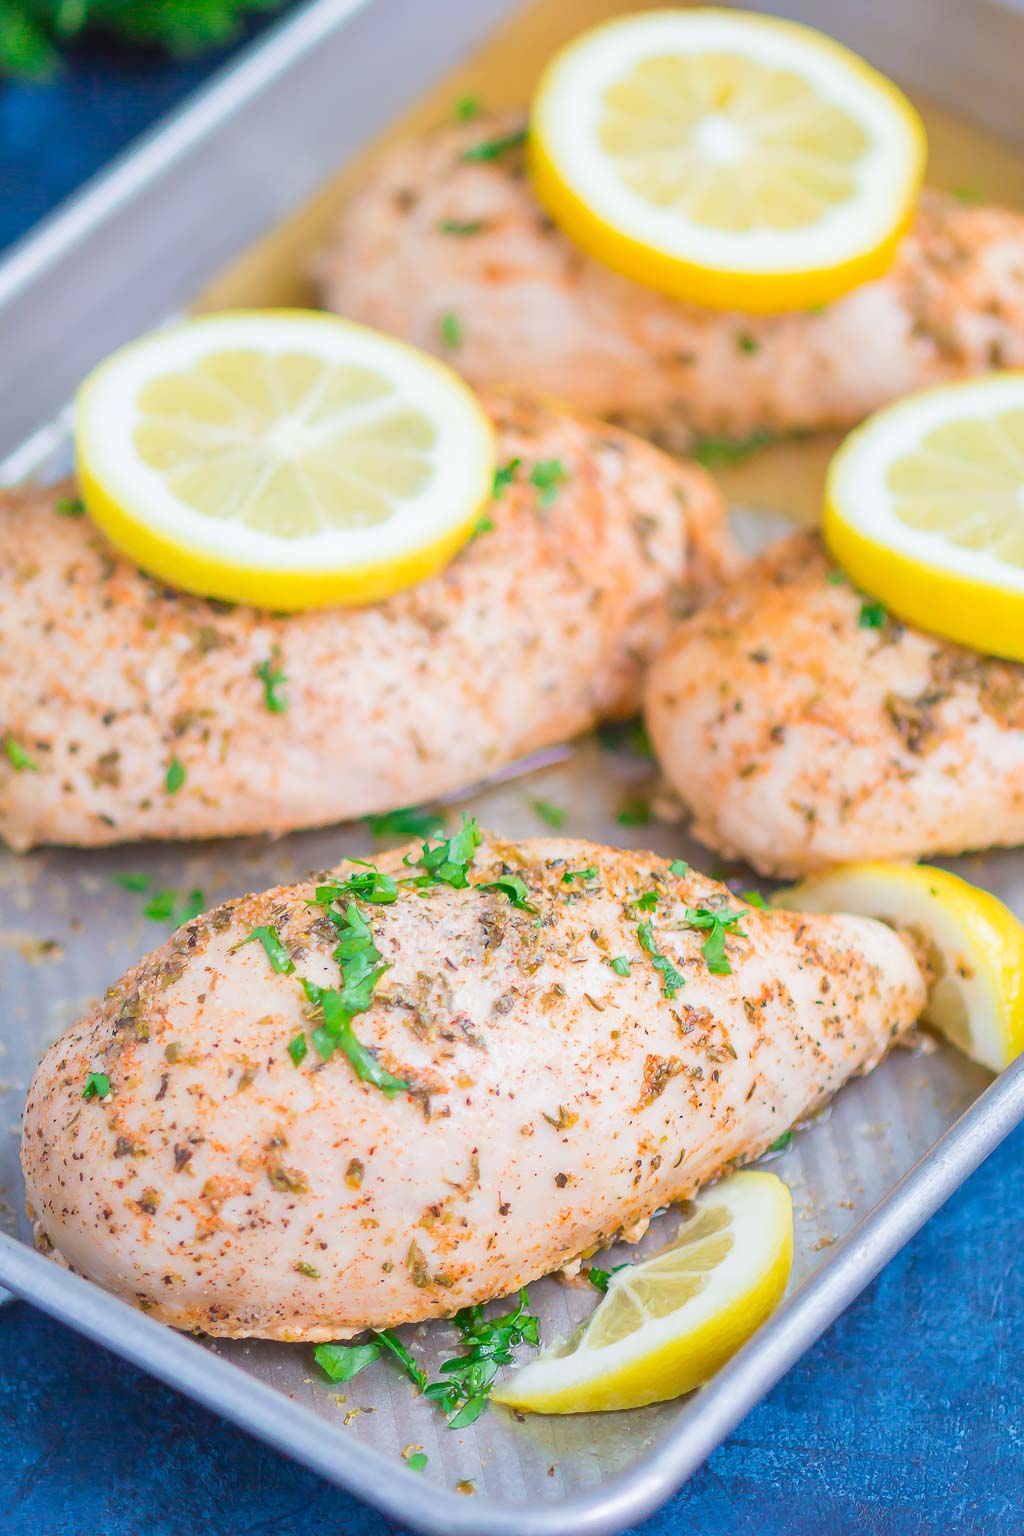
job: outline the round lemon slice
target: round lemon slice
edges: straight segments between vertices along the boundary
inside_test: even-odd
[[[541,79],[532,107],[530,154],[536,190],[543,204],[574,241],[606,265],[674,297],[720,308],[770,312],[821,305],[885,271],[913,214],[925,166],[925,133],[916,112],[897,88],[852,53],[806,26],[727,9],[665,9],[623,17],[584,33],[556,56]]]
[[[903,619],[981,651],[1024,661],[1024,373],[991,375],[918,393],[874,415],[844,441],[831,463],[826,482],[825,535],[832,552],[853,579]]]
[[[490,492],[494,463],[493,428],[475,397],[450,369],[410,346],[332,316],[295,310],[214,314],[151,334],[111,355],[84,383],[77,398],[76,448],[83,496],[89,512],[113,542],[137,563],[173,585],[199,594],[281,610],[378,600],[442,567],[469,535]]]
[[[679,1396],[705,1383],[775,1309],[785,1289],[792,1263],[793,1233],[792,1203],[788,1189],[775,1174],[742,1171],[700,1194],[672,1246],[642,1263],[625,1267],[610,1275],[606,1297],[580,1331],[564,1345],[542,1354],[494,1390],[494,1399],[519,1410],[548,1413],[569,1413],[633,1408]]]
[[[991,1070],[1000,1071],[1024,1049],[1024,927],[1007,907],[993,895],[940,868],[899,863],[867,862],[846,865],[773,895],[773,904],[802,911],[850,913],[880,919],[906,932],[920,950],[931,977],[925,1021],[945,1035],[955,1047]]]

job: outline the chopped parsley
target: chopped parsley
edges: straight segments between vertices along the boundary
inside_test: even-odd
[[[398,837],[429,838],[437,836],[444,826],[442,814],[415,807],[407,807],[379,815],[363,817],[364,822],[375,839]]]
[[[495,524],[492,518],[487,514],[481,514],[478,518],[474,526],[470,535],[471,540],[494,530]]]
[[[466,122],[476,119],[482,113],[482,104],[479,97],[475,95],[466,95],[457,99],[454,105],[453,114],[457,121]]]
[[[673,859],[669,865],[669,873],[673,875],[681,878],[686,876],[689,870],[689,866],[687,862],[680,859]]]
[[[165,786],[167,793],[172,795],[178,793],[186,781],[186,771],[180,760],[175,755],[171,760],[166,773]]]
[[[649,823],[652,818],[652,811],[648,800],[640,796],[626,796],[621,803],[616,818],[618,823],[625,826],[637,826]]]
[[[739,333],[736,339],[739,350],[743,353],[749,355],[756,354],[760,349],[760,343],[755,337],[748,333]]]
[[[439,336],[444,347],[449,350],[455,350],[460,346],[463,334],[462,324],[458,314],[453,311],[445,311],[440,315],[438,323]]]
[[[360,866],[360,872],[340,881],[334,881],[315,887],[314,904],[329,905],[345,897],[350,897],[380,905],[392,904],[398,897],[398,885],[392,877],[366,861],[355,860],[350,861]]]
[[[639,942],[650,958],[653,968],[662,976],[662,990],[665,997],[671,1000],[685,983],[685,977],[677,970],[669,959],[661,953],[653,933],[653,923],[649,920],[638,925],[637,934]]]
[[[206,908],[205,896],[201,889],[195,888],[180,897],[175,889],[158,890],[143,907],[143,916],[154,922],[168,923],[177,928],[199,916]]]
[[[288,680],[278,664],[278,655],[273,655],[254,668],[254,675],[263,683],[265,708],[271,713],[282,714],[286,712],[287,700],[278,692]]]
[[[567,813],[564,808],[544,798],[535,798],[530,803],[531,808],[537,817],[552,828],[557,829],[563,828],[567,819]]]
[[[468,220],[446,219],[441,222],[438,227],[442,233],[461,237],[472,236],[480,232],[484,226],[484,221],[480,219]]]
[[[726,912],[702,908],[686,908],[685,920],[690,927],[707,931],[707,936],[701,948],[709,971],[720,976],[732,974],[732,969],[725,950],[725,933],[731,931],[741,938],[746,935],[736,926],[743,916],[742,911]]]
[[[710,435],[698,437],[691,447],[691,456],[705,468],[723,467],[742,463],[753,454],[776,440],[776,433],[760,428],[744,438],[734,438],[724,435]]]
[[[576,880],[584,880],[597,878],[598,874],[597,868],[593,866],[589,866],[583,869],[565,872],[561,878],[561,883],[567,885]]]
[[[522,461],[520,457],[513,457],[495,469],[493,478],[492,493],[493,499],[500,500],[504,491],[514,480]]]
[[[529,891],[524,881],[518,875],[502,875],[492,882],[481,884],[476,888],[482,891],[505,894],[512,906],[531,913],[537,913],[537,908],[528,902]]]
[[[85,1099],[97,1098],[101,1099],[107,1096],[111,1091],[111,1086],[109,1078],[106,1074],[98,1072],[92,1072],[88,1075],[81,1097]]]
[[[314,1352],[316,1362],[333,1383],[348,1381],[387,1352],[397,1359],[403,1371],[421,1391],[426,1385],[426,1373],[418,1366],[408,1350],[390,1329],[373,1332],[371,1339],[364,1344],[352,1345],[331,1343],[317,1346]]]
[[[287,1049],[294,1066],[299,1067],[307,1055],[308,1047],[304,1033],[298,1033],[289,1043]]]
[[[841,585],[846,584],[848,578],[845,572],[837,567],[829,571],[826,578],[829,584],[834,585]]]
[[[312,1043],[325,1062],[338,1049],[346,1056],[360,1080],[370,1083],[389,1097],[409,1090],[409,1085],[383,1068],[372,1053],[358,1039],[352,1027],[353,1017],[371,1008],[373,991],[390,966],[380,963],[382,958],[374,942],[370,928],[355,902],[349,902],[343,915],[332,910],[328,914],[339,932],[339,941],[332,955],[342,968],[342,989],[325,989],[303,978],[302,984],[308,1000],[323,1020],[312,1031]]]
[[[622,977],[629,977],[631,974],[630,962],[623,956],[619,956],[614,958],[609,962],[612,970],[618,975]]]
[[[254,941],[261,943],[273,970],[279,974],[294,974],[295,967],[287,949],[281,940],[277,930],[273,925],[260,925],[255,928],[246,939],[241,941],[239,948]]]
[[[490,162],[498,159],[509,151],[525,144],[527,136],[526,129],[521,129],[479,143],[464,150],[461,157],[465,161]]]
[[[793,1139],[793,1130],[787,1130],[768,1146],[766,1152],[780,1152],[786,1149]]]
[[[427,1466],[429,1458],[426,1453],[417,1450],[406,1457],[406,1463],[409,1468],[414,1471],[421,1471]]]
[[[411,867],[418,866],[424,871],[423,875],[408,877],[401,882],[423,889],[445,884],[461,889],[469,885],[468,873],[481,839],[476,819],[463,813],[461,829],[454,837],[437,842],[433,847],[424,841],[420,857],[405,856],[404,863]]]
[[[880,629],[885,627],[889,616],[885,608],[879,601],[863,600],[858,619],[858,626],[863,629]]]
[[[136,893],[142,893],[148,890],[151,884],[152,878],[149,874],[128,872],[112,875],[112,882],[125,890]]]
[[[616,1273],[625,1268],[631,1267],[627,1262],[616,1266],[611,1270],[607,1270],[593,1266],[589,1267],[586,1271],[586,1277],[593,1286],[603,1293],[607,1292],[611,1278]]]
[[[24,771],[39,772],[39,765],[28,753],[9,733],[4,739],[4,750],[9,761],[14,770],[19,773]]]
[[[529,478],[531,483],[540,493],[540,505],[544,508],[550,507],[556,500],[560,490],[568,477],[561,460],[555,459],[539,461],[532,468]]]
[[[463,1353],[439,1366],[442,1379],[424,1386],[424,1396],[438,1404],[448,1416],[448,1427],[454,1431],[474,1423],[484,1408],[499,1366],[513,1363],[513,1351],[522,1343],[537,1345],[539,1341],[539,1321],[530,1310],[529,1299],[525,1288],[520,1290],[518,1303],[510,1313],[488,1320],[483,1315],[483,1305],[460,1309],[453,1320],[465,1346]]]
[[[654,751],[643,723],[637,718],[625,722],[607,723],[598,727],[596,734],[602,747],[612,751],[625,751],[634,756],[649,760],[654,760]]]
[[[626,905],[643,911],[652,911],[656,909],[659,898],[658,891],[651,890],[635,898],[628,898]]]
[[[60,497],[55,502],[54,509],[59,515],[69,517],[82,517],[85,513],[84,503],[80,497]]]
[[[760,892],[755,889],[751,889],[740,893],[741,899],[751,906],[760,909],[768,908],[768,903]]]

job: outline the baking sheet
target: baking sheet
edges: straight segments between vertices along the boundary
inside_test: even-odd
[[[144,899],[115,885],[114,874],[145,870],[156,888],[203,891],[207,903],[292,878],[373,847],[365,827],[347,827],[271,840],[0,856],[0,1225],[13,1241],[0,1244],[0,1280],[418,1529],[516,1533],[618,1530],[637,1519],[686,1474],[1024,1112],[1024,1073],[1018,1066],[991,1088],[989,1075],[944,1047],[895,1052],[876,1073],[843,1089],[833,1106],[771,1163],[793,1189],[797,1251],[787,1305],[713,1384],[690,1399],[626,1414],[522,1421],[495,1407],[466,1431],[448,1432],[441,1417],[382,1364],[338,1389],[319,1377],[309,1348],[259,1342],[201,1343],[182,1338],[30,1253],[16,1145],[24,1090],[41,1050],[168,929],[143,917]],[[144,216],[173,218],[175,197],[190,202],[195,153],[202,149],[204,186],[224,185],[247,117],[270,99],[304,100],[302,132],[309,131],[327,88],[324,55],[357,79],[364,54],[395,61],[385,106],[395,111],[508,6],[441,0],[428,27],[423,10],[397,0],[358,4],[324,0],[307,10],[201,102],[198,120],[187,115],[118,172],[98,202],[89,196],[0,271],[0,340],[4,371],[19,366],[26,386],[5,425],[6,476],[59,470],[66,454],[66,400],[80,372],[125,335],[165,319],[234,249],[304,196],[326,153],[319,143],[288,192],[261,199],[245,181],[237,190],[239,228],[193,240],[185,277],[146,276],[132,254],[124,280],[131,302],[105,311],[114,259],[97,263],[97,253],[126,250],[118,239]],[[463,803],[484,823],[515,837],[544,831],[529,803],[540,796],[569,809],[567,832],[680,857],[713,872],[718,862],[673,822],[626,828],[616,818],[623,796],[656,790],[649,761],[588,738],[540,769],[487,788]],[[545,1341],[561,1338],[596,1305],[594,1291],[546,1279],[530,1288]],[[26,317],[43,315],[52,283],[73,269],[78,287],[63,308],[77,341],[53,377],[54,348],[30,344]],[[1016,854],[950,860],[948,866],[993,890],[1024,916],[1024,861]],[[437,1324],[401,1331],[432,1370],[450,1350],[451,1330]],[[340,125],[328,151],[332,162],[384,120],[376,110],[357,127]],[[671,1212],[655,1222],[643,1245],[613,1250],[610,1263],[644,1252],[671,1237],[679,1217]],[[744,539],[758,543],[779,527],[740,515]],[[428,1452],[425,1472],[408,1473],[400,1453],[412,1445]],[[450,25],[442,48],[431,42],[442,9]],[[284,176],[286,141],[271,169]],[[451,1494],[461,1482],[474,1497]]]

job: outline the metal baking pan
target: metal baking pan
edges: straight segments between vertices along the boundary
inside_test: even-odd
[[[110,876],[144,868],[159,887],[203,890],[209,902],[296,876],[368,847],[366,831],[350,827],[277,840],[0,856],[0,1239],[0,1283],[413,1528],[430,1532],[554,1536],[622,1531],[670,1495],[902,1245],[1024,1115],[1024,1059],[995,1080],[946,1048],[895,1052],[875,1074],[846,1086],[827,1114],[799,1134],[774,1165],[793,1188],[797,1254],[790,1294],[781,1309],[709,1386],[688,1399],[627,1414],[521,1421],[494,1407],[469,1429],[454,1433],[405,1383],[380,1366],[347,1383],[345,1403],[314,1367],[310,1348],[262,1342],[209,1342],[178,1335],[32,1252],[17,1157],[22,1098],[39,1052],[112,980],[164,936]],[[54,472],[66,463],[67,400],[89,366],[120,342],[176,313],[251,243],[299,207],[345,158],[374,136],[516,7],[507,0],[321,0],[304,8],[23,244],[0,267],[0,479]],[[1024,54],[1024,13],[990,0],[861,0],[764,6],[817,22],[914,87],[1024,143],[1016,63]],[[711,867],[708,854],[671,823],[626,829],[615,820],[621,796],[651,775],[651,764],[589,739],[466,800],[483,822],[514,836],[540,831],[528,802],[539,795],[572,807],[568,830],[612,843],[634,842]],[[593,1306],[593,1293],[547,1279],[530,1288],[547,1340],[562,1336]],[[1024,858],[997,853],[950,863],[1024,912]],[[445,1324],[403,1331],[434,1368],[451,1343]],[[400,1452],[415,1444],[429,1453],[425,1472],[409,1471]],[[642,1249],[666,1240],[678,1217],[658,1218]]]

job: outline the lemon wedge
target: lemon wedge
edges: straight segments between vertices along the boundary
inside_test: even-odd
[[[82,491],[88,511],[113,542],[144,569],[189,592],[282,610],[378,600],[440,569],[467,539],[490,492],[494,463],[493,427],[473,394],[447,366],[389,337],[326,314],[296,311],[218,313],[155,332],[115,352],[82,384],[76,404],[76,447]]]
[[[827,476],[824,530],[829,547],[852,579],[903,619],[975,649],[1024,661],[1024,374],[1003,373],[921,392],[877,413],[847,438],[833,459]]]
[[[895,86],[852,53],[806,26],[730,9],[662,9],[623,17],[584,33],[556,55],[539,82],[531,113],[530,158],[538,198],[573,240],[599,260],[649,287],[712,307],[767,312],[821,305],[885,271],[913,215],[927,157],[923,127],[915,110]]]
[[[742,1171],[701,1193],[672,1245],[644,1262],[612,1273],[605,1298],[581,1330],[565,1344],[541,1355],[494,1390],[494,1399],[516,1409],[544,1413],[569,1413],[633,1408],[676,1397],[703,1384],[732,1356],[776,1307],[785,1289],[792,1263],[793,1233],[792,1205],[788,1188],[774,1174]]]
[[[924,1019],[972,1059],[998,1073],[1024,1049],[1024,926],[997,897],[940,868],[894,862],[865,862],[845,865],[773,895],[773,904],[801,911],[849,913],[879,919],[907,932],[925,959],[932,980]]]

